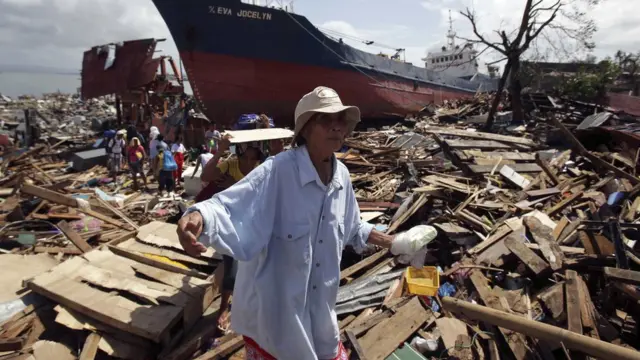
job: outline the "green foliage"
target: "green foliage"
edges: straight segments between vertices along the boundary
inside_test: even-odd
[[[598,68],[587,71],[583,66],[575,75],[568,76],[558,87],[559,94],[578,100],[600,103],[606,102],[607,96],[605,96],[620,74],[620,66],[609,60],[603,60],[598,63]]]

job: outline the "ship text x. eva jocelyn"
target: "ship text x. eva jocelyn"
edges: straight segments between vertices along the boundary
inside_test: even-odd
[[[255,11],[245,10],[240,9],[234,14],[238,17],[254,19],[263,20],[271,20],[272,16],[271,13]],[[224,7],[216,6],[209,6],[209,12],[210,14],[230,16],[234,16],[232,9]]]

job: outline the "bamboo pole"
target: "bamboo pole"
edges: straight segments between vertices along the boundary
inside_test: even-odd
[[[629,360],[640,360],[640,352],[578,334],[565,329],[535,321],[483,306],[474,304],[450,297],[442,298],[443,308],[448,311],[462,314],[471,319],[487,322],[487,323],[521,333],[525,335],[555,343],[563,343],[567,348],[582,352],[588,355],[604,359]]]

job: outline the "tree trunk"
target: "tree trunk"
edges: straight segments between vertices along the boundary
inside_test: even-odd
[[[511,99],[511,104],[513,116],[512,115],[513,120],[520,121],[524,121],[524,112],[521,99],[521,94],[522,88],[519,71],[520,71],[520,61],[519,56],[509,60],[511,61],[511,67],[509,88],[509,92]]]
[[[493,99],[492,105],[490,109],[484,129],[486,131],[490,131],[493,125],[496,112],[501,100],[503,91],[508,77],[511,70],[511,62],[509,59],[506,64],[502,75],[499,81],[497,90],[495,95]]]

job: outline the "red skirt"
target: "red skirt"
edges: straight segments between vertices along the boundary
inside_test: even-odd
[[[245,359],[248,360],[278,360],[264,350],[252,339],[248,337],[243,336],[245,344]],[[339,345],[338,355],[331,360],[348,360],[348,353],[341,342]]]

